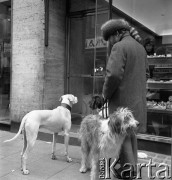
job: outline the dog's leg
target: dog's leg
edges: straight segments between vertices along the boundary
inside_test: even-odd
[[[65,155],[67,159],[67,162],[71,162],[73,160],[69,157],[68,152],[69,138],[69,130],[65,130],[64,132],[65,138],[64,136],[65,146]]]
[[[23,130],[23,132],[24,144],[21,154],[21,170],[23,170],[22,167],[23,162],[22,161],[23,158],[22,158],[27,146],[27,142],[25,130]]]
[[[98,164],[99,162],[99,153],[97,152],[93,152],[92,156],[92,160],[91,165],[92,165],[91,170],[91,180],[98,180],[99,178],[99,168]]]
[[[26,146],[26,147],[22,153],[23,153],[22,158],[22,170],[24,175],[30,174],[29,173],[29,171],[26,167],[26,162],[28,158],[28,154],[32,149],[34,145],[37,138],[38,131],[39,127],[37,128],[35,128],[33,133],[32,131],[34,130],[31,128],[25,129]]]
[[[50,157],[54,160],[58,159],[57,158],[55,154],[56,150],[56,146],[57,138],[58,133],[53,133],[53,138],[52,151],[52,157]]]
[[[83,139],[81,139],[81,155],[82,153],[81,165],[80,172],[83,173],[87,172],[88,166],[87,168],[88,165],[87,163],[89,160],[88,161],[89,157],[89,150],[90,152],[87,142]]]

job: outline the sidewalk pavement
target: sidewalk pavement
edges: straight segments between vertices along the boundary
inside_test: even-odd
[[[42,140],[37,140],[34,147],[32,151],[29,155],[27,163],[27,166],[30,171],[30,175],[24,175],[21,173],[20,166],[21,162],[20,161],[20,154],[23,144],[22,135],[16,140],[9,143],[3,143],[3,141],[9,139],[15,134],[7,131],[0,131],[0,180],[90,180],[90,172],[83,174],[79,172],[81,157],[80,146],[69,146],[69,151],[70,157],[74,160],[70,163],[66,162],[64,154],[64,144],[57,143],[57,160],[51,160],[51,142],[41,141]],[[151,153],[153,152],[144,152],[149,155],[147,159],[139,159],[139,163],[148,163],[150,158],[156,163],[164,162],[171,166],[171,157],[166,155]],[[143,180],[151,179],[148,176],[148,168],[143,168],[141,176]],[[155,171],[154,169],[153,175],[155,175]],[[117,178],[113,178],[114,180]]]

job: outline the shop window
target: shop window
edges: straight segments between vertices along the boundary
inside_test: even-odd
[[[9,1],[5,1],[0,3],[0,121],[4,121],[9,120],[9,113],[10,95],[10,79],[11,55],[11,2]]]
[[[95,10],[96,2],[97,1],[91,0],[84,1],[78,0],[70,0],[69,3],[69,11],[71,12],[88,11]],[[108,6],[108,3],[104,0],[98,0],[97,3],[97,8],[100,9],[104,9],[106,8],[107,10]]]
[[[105,71],[107,56],[107,46],[106,42],[102,39],[100,30],[100,26],[108,19],[108,13],[106,12],[98,13],[97,24],[96,39],[95,36],[95,13],[82,17],[78,17],[70,18],[70,41],[69,48],[70,46],[69,53],[69,67],[70,71],[69,76],[69,91],[75,94],[79,98],[79,102],[73,108],[73,112],[83,115],[86,115],[92,112],[89,107],[89,102],[93,94],[102,94],[102,87],[104,80]]]

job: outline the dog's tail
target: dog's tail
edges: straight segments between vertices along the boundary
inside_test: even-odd
[[[26,116],[23,118],[18,131],[16,135],[11,139],[7,140],[4,141],[4,143],[13,141],[13,140],[17,139],[21,132],[24,126],[25,122],[27,118],[27,116]]]

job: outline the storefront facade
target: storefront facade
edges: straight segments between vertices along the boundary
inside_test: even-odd
[[[77,0],[71,2],[68,15],[69,25],[68,64],[68,91],[72,92],[78,96],[80,100],[78,104],[75,107],[74,112],[83,115],[89,114],[91,112],[88,106],[88,102],[93,94],[101,94],[104,79],[106,63],[108,58],[108,47],[105,41],[102,40],[100,29],[101,25],[110,18],[125,18],[130,24],[132,26],[136,28],[142,38],[143,45],[147,42],[146,38],[150,37],[154,39],[154,52],[152,55],[148,54],[148,60],[150,71],[150,78],[147,83],[147,88],[148,92],[147,96],[148,108],[147,113],[148,121],[146,134],[139,134],[138,137],[140,141],[144,140],[164,143],[168,144],[167,152],[165,153],[170,153],[171,131],[171,112],[170,105],[168,109],[169,98],[172,94],[170,82],[171,75],[170,74],[170,69],[172,61],[170,35],[162,35],[163,27],[157,31],[146,26],[143,22],[129,16],[128,14],[132,12],[134,17],[134,12],[139,10],[135,10],[136,7],[141,9],[140,4],[135,2],[129,3],[112,1],[111,5],[104,1],[100,1],[94,2],[90,1],[80,4]],[[167,54],[158,54],[158,52],[162,47],[166,48]],[[123,6],[125,10],[125,6],[131,7],[130,11],[121,11]],[[169,12],[166,12],[166,16],[167,23],[171,23],[168,18]],[[161,7],[161,2],[153,5],[157,8]],[[142,4],[143,5],[146,9],[146,4]],[[166,38],[168,41],[164,42]],[[122,7],[120,9],[116,7]]]
[[[106,42],[102,40],[100,29],[101,25],[110,18],[125,18],[132,26],[136,28],[143,40],[143,46],[147,37],[151,37],[155,50],[148,58],[150,68],[151,76],[147,84],[148,94],[148,116],[147,133],[138,135],[139,140],[148,144],[155,143],[153,149],[158,148],[157,144],[161,143],[165,148],[160,151],[166,154],[171,154],[171,120],[172,113],[170,103],[172,92],[171,76],[172,62],[172,32],[170,32],[170,27],[172,30],[172,22],[170,18],[170,8],[172,4],[170,0],[166,1],[166,5],[161,1],[156,2],[152,0],[150,6],[159,9],[162,23],[159,25],[157,20],[146,4],[146,1],[142,4],[135,1],[109,1],[101,0],[97,1],[89,0],[85,1],[75,0],[70,0],[66,1],[62,0],[54,1],[56,0],[37,0],[33,1],[27,0],[21,0],[17,1],[4,1],[0,2],[0,9],[4,9],[0,15],[0,31],[1,69],[0,84],[1,108],[0,112],[1,120],[10,119],[11,129],[18,127],[22,117],[28,112],[34,109],[52,109],[56,107],[60,104],[59,99],[62,94],[71,93],[77,95],[79,102],[72,108],[72,123],[79,125],[83,117],[91,112],[88,106],[88,102],[93,94],[101,94],[103,84],[105,75],[105,69],[108,58],[109,48]],[[147,18],[147,22],[141,17]],[[137,16],[139,11],[140,16]]]
[[[2,13],[0,21],[2,29],[0,42],[1,48],[1,79],[0,83],[1,91],[0,89],[1,97],[1,123],[8,121],[12,128],[18,126],[23,116],[28,112],[34,109],[52,109],[60,105],[59,99],[61,95],[65,93],[65,70],[66,66],[65,62],[66,28],[66,1],[61,1],[57,2],[53,1],[41,1],[43,0],[33,1],[26,0],[24,1],[1,1],[0,6],[3,11],[0,11]]]

